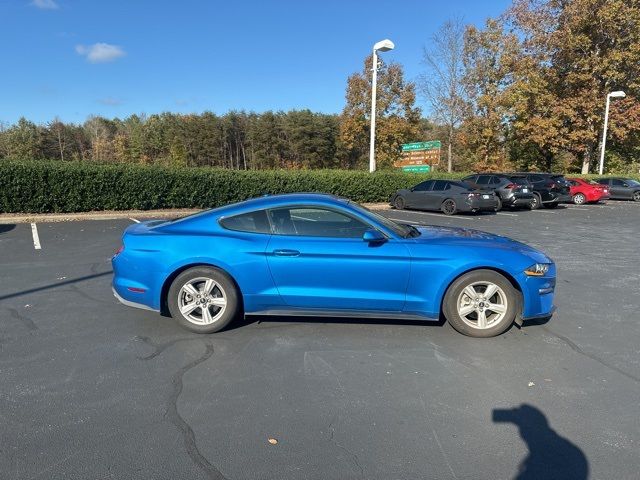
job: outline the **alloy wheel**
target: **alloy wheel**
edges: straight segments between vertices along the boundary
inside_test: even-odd
[[[178,294],[178,307],[181,313],[188,321],[197,325],[208,325],[218,320],[223,314],[227,305],[227,297],[225,292],[221,285],[212,279],[205,277],[199,277],[188,281],[183,285]]]
[[[581,205],[585,203],[586,199],[585,195],[581,193],[577,193],[579,194],[574,195],[573,200],[574,204],[579,205]]]
[[[469,326],[476,329],[487,329],[496,325],[505,317],[508,307],[507,295],[496,283],[488,282],[475,282],[466,286],[462,291],[459,296],[456,303],[459,316]]]
[[[635,192],[633,196],[633,200],[637,202],[640,202],[640,192]]]

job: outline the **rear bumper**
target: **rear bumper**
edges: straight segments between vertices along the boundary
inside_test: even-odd
[[[491,211],[496,209],[498,204],[497,197],[492,197],[489,199],[485,199],[477,198],[467,199],[465,203],[466,207],[465,210],[470,211]]]
[[[516,195],[503,199],[503,206],[528,206],[534,199],[533,194],[524,194],[520,195]]]
[[[126,306],[147,310],[156,312],[160,311],[153,308],[143,304],[128,300],[119,295],[115,288],[112,286],[112,291],[115,298],[122,304]]]

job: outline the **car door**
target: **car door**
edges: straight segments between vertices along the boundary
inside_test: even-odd
[[[404,306],[410,271],[410,252],[401,239],[390,238],[385,242],[373,245],[363,240],[363,233],[373,227],[349,213],[322,206],[290,206],[271,210],[273,232],[266,250],[268,263],[272,275],[283,302],[290,307],[305,309],[382,311],[400,311]]]
[[[611,196],[614,197],[627,199],[632,198],[633,193],[633,189],[622,179],[611,179]]]
[[[408,207],[422,209],[427,209],[428,202],[429,198],[429,192],[430,192],[435,181],[429,180],[420,183],[411,189],[409,193],[407,194],[406,199],[407,200],[406,205]]]

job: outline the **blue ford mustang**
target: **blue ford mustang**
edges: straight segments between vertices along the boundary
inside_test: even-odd
[[[554,263],[541,252],[511,239],[474,230],[439,227],[418,227],[396,223],[348,200],[322,194],[287,194],[261,197],[171,221],[148,221],[128,227],[123,236],[123,244],[112,260],[114,273],[113,292],[122,303],[170,314],[183,326],[195,332],[210,333],[220,330],[239,315],[298,315],[428,320],[438,321],[442,314],[457,331],[470,336],[487,337],[501,334],[515,321],[552,315],[556,271]]]

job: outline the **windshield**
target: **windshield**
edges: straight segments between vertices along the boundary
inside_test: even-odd
[[[395,222],[367,208],[353,202],[349,202],[351,207],[357,210],[364,215],[370,218],[374,221],[381,224],[398,235],[404,238],[419,236],[420,232],[416,228],[409,225],[401,224]]]
[[[635,180],[630,179],[626,180],[627,183],[633,186],[640,186],[640,182],[639,182]]]

